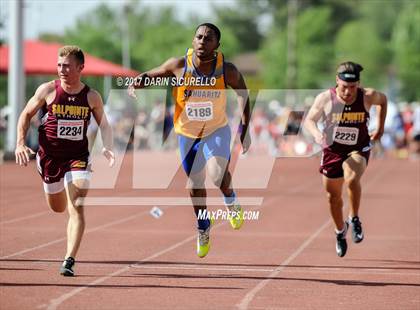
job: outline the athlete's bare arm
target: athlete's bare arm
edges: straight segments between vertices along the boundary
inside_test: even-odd
[[[185,61],[184,57],[176,58],[173,57],[164,62],[163,64],[140,75],[141,76],[144,74],[151,78],[162,77],[175,76],[179,76],[181,71],[183,70]]]
[[[323,133],[317,128],[317,123],[321,118],[328,108],[328,103],[330,102],[330,98],[329,91],[324,91],[318,95],[315,99],[314,103],[311,107],[308,113],[304,122],[304,126],[311,134],[314,138],[316,143],[321,144],[323,140]]]
[[[146,87],[144,85],[145,78],[151,78],[164,77],[175,76],[179,77],[184,67],[184,57],[178,58],[173,57],[169,59],[159,66],[148,71],[142,73],[136,77],[134,81],[136,82],[128,88],[129,95],[135,97],[134,89]]]
[[[238,70],[232,63],[226,62],[225,65],[225,72],[226,84],[236,91],[237,96],[237,100],[240,110],[243,111],[241,118],[242,131],[241,134],[241,141],[243,148],[243,153],[247,152],[250,146],[251,142],[248,129],[250,121],[250,107],[248,90],[246,84],[242,75]]]
[[[368,112],[373,104],[376,106],[377,118],[376,130],[371,134],[371,139],[375,141],[375,140],[379,140],[382,136],[384,132],[384,127],[387,110],[387,97],[382,93],[371,88],[365,88],[364,98],[365,108]]]
[[[25,145],[25,140],[27,132],[29,128],[32,117],[41,109],[44,104],[46,104],[47,100],[51,94],[55,92],[54,81],[49,81],[51,82],[44,83],[40,85],[31,99],[30,99],[20,115],[17,126],[17,137],[15,153],[16,162],[17,164],[26,166],[30,159],[30,154],[35,154],[35,152]]]
[[[95,90],[91,89],[88,94],[88,102],[91,109],[94,117],[96,121],[99,126],[102,140],[104,147],[102,151],[103,154],[107,159],[111,167],[114,165],[115,157],[113,151],[113,136],[112,129],[109,124],[105,112],[104,114],[103,102],[101,97],[99,93]]]

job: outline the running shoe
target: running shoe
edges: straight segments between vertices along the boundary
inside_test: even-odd
[[[210,217],[210,224],[208,228],[204,230],[200,229],[198,229],[197,243],[197,254],[200,258],[204,258],[207,255],[210,248],[210,230],[211,228],[214,224],[214,219]]]
[[[352,229],[352,239],[354,243],[359,243],[363,240],[364,236],[362,228],[361,223],[358,216],[356,216],[351,219],[351,220],[349,219]]]
[[[349,223],[348,225],[347,221],[343,224],[345,225],[344,230],[344,231],[340,233],[336,233],[336,251],[338,256],[340,257],[344,257],[346,253],[347,249],[347,247],[346,234],[348,229]]]
[[[230,206],[227,206],[227,208],[229,212],[228,218],[233,229],[237,230],[240,229],[243,224],[244,220],[243,210],[240,204],[238,203],[236,203]],[[233,213],[235,216],[230,215]]]
[[[72,257],[68,257],[68,258],[64,260],[62,265],[60,269],[60,274],[64,276],[74,276],[74,274],[73,267],[75,263],[75,259]]]

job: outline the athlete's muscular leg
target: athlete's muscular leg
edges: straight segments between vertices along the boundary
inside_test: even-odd
[[[206,210],[206,200],[205,177],[206,179],[205,169],[203,169],[197,173],[191,174],[189,175],[188,182],[189,193],[194,207],[194,211],[197,217],[199,210]]]
[[[67,184],[66,189],[68,200],[67,206],[69,215],[67,230],[67,248],[66,257],[75,257],[79,248],[82,238],[85,227],[85,223],[84,210],[82,199],[78,199],[86,197],[88,190],[89,181],[85,179],[77,179],[72,181]]]
[[[47,193],[45,193],[46,200],[48,205],[54,212],[61,213],[65,211],[67,203],[67,198],[66,191],[63,189],[61,192],[53,194]]]
[[[331,215],[334,221],[335,226],[337,230],[341,231],[344,227],[343,215],[343,211],[342,186],[344,182],[344,178],[328,178],[323,175],[323,183],[324,187],[327,192],[327,196]]]
[[[213,156],[208,160],[207,165],[207,170],[215,186],[219,187],[222,192],[224,196],[228,197],[232,196],[233,191],[232,186],[232,178],[228,168],[229,168],[229,161],[223,157]]]
[[[345,182],[346,182],[350,205],[349,206],[349,216],[353,217],[358,215],[360,204],[362,190],[361,187],[360,180],[367,166],[366,159],[358,153],[353,153],[348,159],[344,161],[343,165],[344,175]]]

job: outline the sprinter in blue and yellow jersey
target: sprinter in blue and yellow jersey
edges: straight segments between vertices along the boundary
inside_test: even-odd
[[[188,177],[190,185],[190,194],[198,223],[197,253],[198,257],[204,257],[208,254],[210,244],[209,235],[212,219],[199,217],[206,208],[206,191],[205,187],[206,169],[214,184],[219,187],[224,196],[225,204],[229,212],[230,225],[235,229],[239,229],[243,223],[243,211],[237,200],[232,185],[231,175],[229,169],[231,134],[226,113],[226,88],[230,87],[236,91],[239,108],[243,111],[241,121],[241,141],[244,154],[249,149],[250,143],[248,128],[250,117],[250,111],[247,88],[241,74],[233,64],[224,61],[223,53],[217,51],[220,44],[221,32],[214,24],[204,23],[197,27],[192,43],[192,48],[188,49],[184,57],[169,59],[160,66],[138,76],[135,84],[129,88],[129,93],[135,97],[134,89],[145,87],[144,80],[166,77],[173,77],[176,81],[176,85],[173,89],[173,96],[175,103],[174,128],[178,138],[179,146],[183,167]]]

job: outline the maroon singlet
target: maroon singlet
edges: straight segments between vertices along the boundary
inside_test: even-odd
[[[335,87],[330,89],[332,105],[331,111],[328,115],[324,115],[324,123],[325,127],[324,131],[326,135],[326,145],[324,145],[324,149],[339,154],[347,154],[354,151],[366,151],[370,146],[370,137],[368,132],[369,112],[365,110],[364,101],[364,90],[358,87],[356,99],[352,104],[346,104],[339,102],[337,96]]]
[[[55,87],[56,95],[54,101],[48,105],[46,103],[42,110],[44,114],[41,125],[39,128],[39,138],[40,152],[46,154],[49,158],[64,159],[70,159],[85,158],[89,156],[88,143],[86,134],[91,114],[91,109],[89,106],[87,97],[89,90],[87,84],[78,94],[69,94],[65,92],[61,85],[60,80],[55,80]]]

